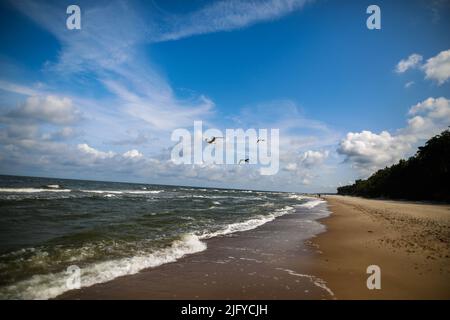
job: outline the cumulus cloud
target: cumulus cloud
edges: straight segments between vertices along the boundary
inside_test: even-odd
[[[134,149],[132,150],[130,150],[124,153],[123,156],[125,158],[134,159],[138,159],[143,157],[143,154],[138,151],[139,150]]]
[[[317,151],[309,150],[305,152],[304,152],[300,160],[303,165],[307,167],[310,167],[321,164],[328,157],[329,153],[328,151]]]
[[[434,57],[428,59],[426,63],[424,64],[422,68],[424,71],[427,79],[437,81],[439,85],[445,83],[450,77],[450,48],[449,50],[443,51]]]
[[[312,184],[317,182],[326,167],[323,162],[329,157],[329,150],[309,150],[299,153],[292,152],[292,153],[283,154],[281,162],[286,164],[282,168],[282,172],[287,173],[287,176],[282,178],[282,181],[287,184],[302,185],[307,185],[311,187]]]
[[[450,119],[450,109],[449,102],[450,100],[443,97],[437,98],[433,98],[431,97],[419,103],[410,108],[408,115],[426,114],[429,117],[435,119],[443,119],[445,120]]]
[[[397,64],[396,69],[395,69],[397,73],[403,73],[410,69],[416,68],[421,62],[423,58],[421,55],[414,53],[415,54],[411,54],[408,58],[404,59],[403,59]]]
[[[403,156],[410,146],[403,143],[386,131],[376,134],[369,131],[363,131],[359,133],[348,133],[345,139],[340,144],[338,148],[338,153],[345,155],[347,160],[351,162],[354,166],[362,171],[368,171],[370,172],[395,162]]]
[[[91,157],[94,159],[110,159],[115,157],[119,159],[134,159],[134,160],[143,158],[143,154],[136,149],[134,149],[127,151],[122,154],[121,155],[111,151],[106,152],[98,150],[92,147],[85,143],[77,145],[77,149],[82,153]]]
[[[19,118],[29,120],[37,120],[60,125],[73,123],[80,117],[79,113],[74,106],[72,100],[66,97],[60,97],[52,95],[46,96],[33,96],[29,97],[16,109],[11,111],[7,116],[15,118]]]
[[[77,149],[82,153],[86,155],[90,156],[95,159],[104,159],[111,158],[115,156],[115,153],[111,151],[107,152],[100,151],[94,148],[89,146],[89,145],[85,143],[83,144],[78,144]]]
[[[450,125],[450,100],[443,97],[435,98],[431,97],[411,107],[408,113],[409,117],[407,121],[408,125],[393,134],[386,131],[377,134],[367,130],[357,133],[350,132],[346,136],[340,143],[337,150],[339,154],[344,155],[346,160],[363,173],[369,174],[376,170],[386,166],[391,165],[414,152],[417,143],[422,142],[444,130]]]
[[[418,54],[412,54],[406,59],[402,59],[397,65],[395,71],[398,73],[403,73],[410,69],[419,68],[425,73],[425,79],[436,81],[440,85],[446,82],[450,77],[450,49],[447,50],[442,51],[435,56],[430,58],[423,64],[422,63],[423,57]],[[411,81],[404,86],[407,88],[415,82]]]

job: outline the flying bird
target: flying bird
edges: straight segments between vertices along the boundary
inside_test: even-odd
[[[214,136],[209,139],[207,137],[205,140],[208,144],[212,144],[213,143],[217,140],[215,139],[220,139],[224,137],[216,137]]]
[[[241,162],[249,163],[249,158],[245,159],[240,159],[239,164],[241,164]]]
[[[258,143],[262,141],[265,141],[265,139],[262,139],[258,138],[257,140],[257,144]]]

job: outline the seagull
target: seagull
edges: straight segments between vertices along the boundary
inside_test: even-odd
[[[240,159],[239,163],[240,165],[243,160],[245,163],[249,163],[249,158],[245,159]]]
[[[215,139],[220,139],[224,137],[216,137],[214,136],[209,139],[207,137],[205,140],[208,144],[212,144],[213,143],[217,140]]]
[[[257,140],[257,144],[258,143],[262,141],[266,141],[263,139],[258,138]]]

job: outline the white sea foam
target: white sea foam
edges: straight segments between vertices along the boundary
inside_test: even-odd
[[[0,188],[0,194],[1,192],[16,193],[29,193],[48,192],[71,192],[71,190],[69,189],[57,189],[35,188]]]
[[[71,189],[60,189],[54,185],[50,185],[45,188],[0,188],[0,192],[17,193],[29,193],[50,192],[71,192]],[[78,190],[85,193],[108,194],[157,194],[163,192],[163,190]]]
[[[60,189],[61,188],[60,185],[56,184],[48,184],[50,185],[46,185],[46,188],[56,189]]]
[[[158,194],[160,193],[164,191],[162,190],[148,190],[144,191],[132,190],[127,190],[129,191],[124,191],[125,193],[134,194]]]
[[[325,281],[323,279],[313,276],[314,275],[301,274],[289,269],[277,268],[275,269],[286,272],[291,275],[293,276],[306,278],[310,280],[314,285],[324,290],[332,297],[334,297],[334,294],[331,289],[328,288]]]
[[[295,206],[299,207],[303,207],[306,208],[311,209],[325,202],[326,201],[312,197],[304,196],[296,194],[291,194],[287,197],[290,199],[294,199],[302,201],[308,200],[306,202]]]
[[[177,241],[174,241],[170,247],[149,253],[138,254],[132,257],[113,260],[95,263],[83,267],[81,271],[81,286],[85,287],[100,283],[106,282],[118,277],[137,273],[142,269],[154,267],[167,263],[174,262],[186,255],[202,251],[206,249],[206,245],[202,240],[233,233],[251,230],[263,225],[283,215],[295,212],[295,208],[287,205],[285,208],[274,211],[272,214],[256,216],[248,220],[227,225],[216,231],[212,232],[195,235],[190,234]],[[6,287],[0,288],[0,299],[46,299],[55,297],[69,290],[66,285],[66,281],[69,275],[64,272],[52,274],[35,275],[30,278]],[[84,192],[105,193],[107,196],[125,192],[156,193],[162,192],[162,190],[148,190],[144,191],[130,190],[113,191],[109,190],[81,190]],[[300,204],[311,209],[324,201],[314,198],[310,198],[310,202]],[[42,191],[59,192],[61,189],[50,190],[42,189]],[[316,281],[316,285],[321,285],[321,283]],[[0,189],[0,192],[6,188]],[[304,200],[305,196],[300,199]]]
[[[251,230],[263,225],[268,222],[272,221],[276,218],[286,214],[291,213],[296,210],[291,206],[286,206],[285,208],[278,210],[271,214],[267,215],[261,215],[257,217],[241,222],[235,223],[230,224],[219,230],[214,232],[210,232],[204,233],[199,236],[200,239],[207,239],[219,236],[221,236],[237,232],[241,232]]]
[[[306,208],[311,209],[325,202],[324,200],[314,199],[316,198],[311,198],[311,200],[302,204],[298,205],[298,207],[304,207]]]
[[[82,192],[88,193],[105,194],[103,193],[112,194],[157,194],[163,192],[163,190],[116,190],[79,190]]]
[[[89,265],[81,269],[81,287],[86,287],[112,280],[118,277],[137,273],[141,270],[176,261],[186,255],[203,251],[206,249],[206,244],[199,239],[196,235],[191,234],[187,234],[179,240],[174,241],[170,247],[156,251],[152,253],[126,258],[102,262]],[[28,279],[0,289],[0,299],[47,299],[55,297],[69,290],[66,284],[69,275],[65,272],[60,272],[55,274],[35,275]]]
[[[115,197],[117,195],[113,194],[108,194],[110,193],[106,194],[105,193],[104,197],[109,198]]]
[[[105,193],[110,194],[123,194],[123,191],[106,190],[80,190],[81,192],[88,193],[105,194]]]
[[[297,194],[291,194],[287,197],[290,199],[303,200],[306,198],[307,198],[307,197]]]

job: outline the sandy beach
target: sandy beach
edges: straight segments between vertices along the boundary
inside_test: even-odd
[[[318,249],[318,257],[314,259],[307,272],[323,278],[339,299],[450,299],[450,206],[397,201],[373,200],[352,197],[328,196],[327,199],[332,215],[320,221],[327,226],[327,232],[321,234],[310,243]],[[378,265],[381,269],[381,290],[368,290],[366,286],[366,268],[370,265]]]
[[[185,257],[178,261],[142,271],[134,275],[121,277],[109,282],[67,292],[58,298],[63,299],[450,299],[450,260],[449,255],[450,205],[435,205],[396,201],[372,200],[338,196],[327,196],[323,208],[331,211],[331,215],[321,220],[311,219],[309,225],[296,214],[285,215],[256,229],[207,240],[208,250]],[[381,269],[381,290],[368,290],[366,286],[367,275],[366,268],[370,265],[378,265]],[[323,228],[323,232],[308,239],[305,230],[312,228]]]

